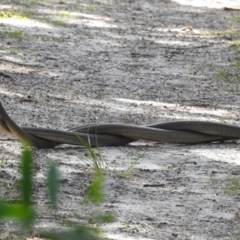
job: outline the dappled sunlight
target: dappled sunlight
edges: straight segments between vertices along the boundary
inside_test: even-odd
[[[12,26],[20,27],[31,28],[35,28],[52,29],[50,30],[54,29],[50,24],[44,23],[33,19],[21,20],[12,18],[2,19],[0,17],[0,24],[4,24]]]
[[[216,1],[210,0],[170,0],[173,2],[183,5],[195,7],[199,7],[203,8],[203,7],[215,9],[219,9],[225,7],[235,7],[240,6],[239,1],[235,0],[231,1],[227,1],[227,5],[226,2],[226,0],[220,0]]]
[[[198,238],[205,239],[223,236],[227,239],[227,234],[232,231],[238,231],[238,220],[234,216],[240,212],[236,209],[237,195],[233,197],[226,196],[224,189],[227,185],[226,178],[240,178],[240,152],[238,140],[217,142],[220,138],[185,132],[147,129],[137,127],[177,121],[207,121],[201,124],[184,123],[191,127],[204,126],[207,133],[214,130],[208,126],[220,126],[214,134],[224,134],[221,129],[229,129],[223,123],[238,126],[240,117],[239,106],[240,87],[236,79],[239,73],[238,49],[229,46],[231,42],[240,37],[234,32],[239,29],[238,12],[223,9],[239,1],[213,0],[167,0],[141,1],[101,0],[97,1],[57,0],[36,1],[28,0],[15,1],[7,0],[0,3],[1,44],[0,69],[0,92],[2,105],[11,118],[29,134],[40,133],[35,139],[39,141],[47,134],[50,149],[34,149],[34,191],[33,202],[41,212],[31,233],[37,234],[50,228],[60,230],[71,225],[86,223],[93,227],[102,228],[106,233],[105,238],[116,240],[146,240],[175,238],[192,239]],[[94,171],[101,169],[93,161],[98,159],[105,174],[104,190],[107,199],[100,208],[101,213],[112,213],[116,217],[115,221],[108,224],[95,222],[88,212],[83,213],[83,198]],[[19,193],[11,195],[15,176],[19,179],[19,161],[22,144],[13,136],[0,133],[1,137],[2,156],[0,181],[9,183],[10,192],[5,191],[6,199],[19,199]],[[47,166],[52,162],[59,168],[61,188],[58,209],[54,217],[50,211],[45,187]],[[80,134],[87,142],[93,145],[92,150],[79,145],[72,133],[84,126],[86,131],[91,131],[86,125],[96,125],[95,136]],[[119,125],[127,138],[142,139],[130,143],[114,145]],[[211,139],[205,144],[192,144],[191,136]],[[132,135],[130,128],[116,124],[134,125],[136,136]],[[100,136],[101,126],[108,131],[105,136]],[[2,116],[2,129],[6,132],[6,121]],[[237,137],[238,128],[231,128],[231,133]],[[109,146],[102,142],[103,138],[111,140]],[[4,226],[0,230],[8,231],[12,225]],[[220,180],[212,186],[211,179]],[[158,138],[153,138],[156,133],[160,133]],[[69,135],[76,142],[69,141]],[[111,126],[115,132],[110,134]],[[94,207],[88,207],[95,212]],[[41,147],[38,143],[33,146]]]
[[[231,164],[236,165],[240,165],[240,160],[239,162],[240,156],[240,152],[238,148],[238,144],[236,143],[231,143],[233,144],[232,146],[224,145],[224,143],[219,145],[221,145],[221,147],[218,147],[217,150],[213,151],[213,148],[200,148],[190,149],[189,151],[195,155],[199,156],[199,158],[202,158],[211,159],[211,161],[222,162]],[[214,145],[211,146],[214,147]]]
[[[101,16],[96,14],[91,14],[79,12],[73,11],[54,10],[46,9],[42,9],[38,11],[40,12],[39,13],[44,15],[42,16],[46,16],[48,15],[54,17],[59,17],[63,19],[75,19],[79,18],[79,20],[86,19],[98,20],[105,21],[112,21],[112,19],[108,17]]]
[[[118,25],[111,23],[112,21],[112,19],[107,17],[100,16],[95,14],[89,14],[71,11],[67,11],[39,10],[39,13],[44,15],[42,16],[50,16],[55,19],[61,19],[62,21],[66,21],[66,23],[83,25],[85,26],[103,28],[118,28]]]
[[[39,9],[37,13],[43,16],[39,19],[34,19],[34,15],[30,14],[28,15],[33,15],[28,18],[20,18],[13,15],[11,16],[3,18],[0,18],[0,23],[13,26],[19,27],[34,28],[32,27],[50,29],[52,30],[57,28],[52,25],[54,25],[53,20],[60,20],[64,23],[68,24],[77,24],[91,27],[104,28],[118,28],[118,25],[112,23],[112,19],[107,17],[99,16],[94,14],[90,14],[82,13],[71,11],[63,11]],[[12,6],[4,6],[0,5],[0,9],[3,9],[3,11],[8,11]]]
[[[47,31],[46,34],[48,34],[50,30],[52,33],[56,32],[61,33],[61,29],[57,24],[61,25],[61,24],[65,27],[71,27],[71,25],[76,25],[83,26],[91,28],[114,29],[118,29],[123,31],[127,31],[123,36],[120,31],[120,33],[112,32],[111,33],[107,32],[105,34],[109,35],[110,39],[107,40],[99,39],[99,43],[107,45],[108,44],[121,47],[121,43],[113,40],[114,39],[118,40],[123,39],[127,40],[134,41],[138,39],[138,35],[128,32],[129,28],[124,25],[116,24],[116,19],[104,16],[99,15],[95,13],[85,13],[74,11],[42,9],[41,8],[36,11],[41,17],[35,19],[35,15],[30,13],[30,17],[27,19],[18,19],[13,16],[8,18],[0,18],[0,23],[11,26],[26,28],[26,30],[29,28],[33,28],[42,29]],[[177,28],[175,27],[167,27],[158,27],[154,28],[155,33],[163,33],[170,36],[174,33],[179,34],[186,34],[187,31],[189,34],[198,35],[206,35],[207,31],[200,30],[195,25],[193,29],[191,26],[185,26]],[[177,40],[173,40],[168,38],[156,38],[153,36],[150,37],[146,36],[145,39],[151,42],[154,42],[160,45],[163,45],[167,47],[171,46],[175,48],[183,46],[184,47],[193,45],[190,39],[188,42],[186,38],[183,42],[181,39]],[[199,6],[206,4],[210,4],[203,1],[184,1],[175,1],[181,4],[197,4],[197,2]],[[11,5],[0,5],[0,9],[4,11],[11,9]],[[44,32],[38,31],[40,32],[28,33],[35,35],[41,35],[45,34]],[[146,26],[144,31],[148,31],[152,32],[153,30],[152,28]]]
[[[13,92],[8,89],[5,88],[1,86],[0,89],[0,94],[11,97],[16,97],[23,98],[24,96],[24,94],[18,93]]]
[[[229,111],[224,109],[219,108],[214,110],[206,108],[198,108],[193,106],[189,106],[182,104],[175,103],[171,103],[155,101],[144,101],[131,99],[119,98],[114,98],[112,99],[120,103],[133,103],[140,107],[145,107],[150,106],[155,107],[159,107],[163,109],[168,109],[177,110],[177,112],[186,112],[192,114],[192,115],[197,114],[202,114],[206,116],[201,119],[205,119],[207,115],[216,116],[214,117],[219,118],[227,115]],[[178,117],[177,114],[174,117],[177,119],[189,119],[189,116],[184,117],[182,116]],[[106,102],[107,105],[110,102]],[[211,120],[211,117],[207,119]],[[202,118],[198,117],[200,121],[200,119]]]

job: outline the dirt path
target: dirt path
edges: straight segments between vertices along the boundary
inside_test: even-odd
[[[239,1],[171,1],[167,0],[135,1],[75,1],[6,1],[0,4],[0,74],[0,84],[1,100],[10,115],[19,125],[49,127],[57,129],[69,129],[83,124],[117,122],[143,125],[180,119],[213,121],[239,125],[240,115],[240,52],[239,48],[240,34]],[[240,152],[238,143],[211,144],[191,146],[178,146],[139,142],[126,147],[101,148],[101,154],[109,166],[111,174],[107,174],[105,187],[107,199],[101,209],[102,213],[114,213],[117,218],[115,223],[97,225],[106,231],[106,239],[153,240],[181,239],[188,240],[222,239],[235,240],[240,239],[239,221],[240,217],[240,168],[239,164]],[[91,168],[82,162],[80,154],[85,152],[83,148],[65,146],[56,149],[35,151],[36,205],[41,213],[40,221],[35,224],[33,236],[42,230],[53,228],[64,228],[70,223],[91,223],[88,212],[84,212],[80,203],[90,179]],[[0,196],[6,199],[14,199],[19,198],[16,185],[20,176],[18,170],[21,144],[1,134]],[[47,165],[54,160],[58,164],[61,174],[61,195],[59,212],[50,217],[45,195],[45,180]],[[127,168],[134,159],[145,152],[140,164],[135,167],[129,178],[118,177],[118,173]],[[14,235],[14,225],[8,222],[0,225],[0,237]]]

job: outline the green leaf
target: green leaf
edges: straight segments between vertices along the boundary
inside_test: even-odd
[[[28,205],[22,204],[8,204],[5,202],[1,200],[0,201],[0,219],[9,218],[19,220],[22,225],[24,228],[28,228],[30,225],[34,220],[36,216],[36,213],[32,207]]]
[[[104,161],[101,156],[100,150],[99,149],[97,144],[98,154],[97,154],[93,151],[91,146],[80,137],[78,133],[75,133],[76,138],[77,138],[82,145],[85,146],[88,151],[90,155],[91,163],[96,171],[97,173],[101,173],[103,169],[104,164],[105,165]],[[97,143],[97,139],[96,137],[96,141]]]
[[[27,205],[31,205],[32,186],[32,169],[31,171],[32,165],[32,153],[30,149],[27,148],[23,151],[22,156],[22,172],[21,187],[23,199],[23,204]]]
[[[103,192],[103,185],[102,187],[104,180],[104,175],[100,172],[99,172],[95,174],[95,177],[94,177],[92,182],[88,188],[86,194],[86,200],[87,200],[97,205],[98,205],[103,202],[105,198],[105,194]]]
[[[21,179],[21,191],[23,199],[18,203],[10,204],[0,200],[0,219],[6,218],[15,219],[19,221],[21,221],[20,222],[24,228],[29,228],[30,224],[35,220],[36,214],[35,210],[31,207],[32,183],[32,169],[31,171],[32,163],[32,153],[30,149],[26,148],[25,148],[22,154],[21,165],[22,178]]]
[[[122,175],[125,176],[123,175],[128,176],[126,175],[130,174],[131,170],[139,163],[144,156],[145,154],[145,152],[141,154],[134,160],[133,160],[126,170],[124,172]]]
[[[53,208],[57,208],[57,203],[59,188],[59,173],[57,169],[55,164],[53,163],[52,163],[49,169],[47,182],[49,194],[51,202]]]

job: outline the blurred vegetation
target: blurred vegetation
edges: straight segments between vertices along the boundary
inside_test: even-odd
[[[22,153],[20,169],[22,177],[20,183],[21,200],[16,202],[0,199],[0,221],[13,220],[19,222],[21,227],[17,237],[32,235],[31,234],[34,228],[34,223],[38,218],[37,206],[32,203],[32,197],[34,193],[33,188],[34,183],[33,178],[33,158],[31,148],[25,148]],[[100,240],[102,234],[99,229],[76,225],[71,227],[68,231],[59,230],[59,231],[54,230],[46,232],[41,232],[37,234],[40,236],[48,239],[59,240],[80,240],[78,239],[87,240]],[[99,205],[103,202],[105,197],[102,189],[104,181],[104,177],[103,172],[97,171],[94,175],[91,183],[86,192],[84,197],[87,204]],[[53,214],[58,208],[59,180],[59,172],[56,164],[52,163],[49,167],[48,171],[46,187],[48,190],[51,210]],[[94,218],[99,222],[113,222],[116,218],[110,214],[104,215],[101,214]]]

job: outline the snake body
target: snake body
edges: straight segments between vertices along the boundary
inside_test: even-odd
[[[93,124],[79,127],[66,131],[44,128],[39,128],[19,127],[10,117],[0,102],[0,129],[3,133],[14,136],[22,142],[37,148],[52,148],[61,144],[84,145],[83,142],[87,143],[92,147],[125,145],[137,140],[145,140],[164,143],[191,144],[240,139],[240,127],[224,124],[202,121],[177,121],[145,126],[139,126],[124,124]],[[79,138],[82,139],[80,142]]]

